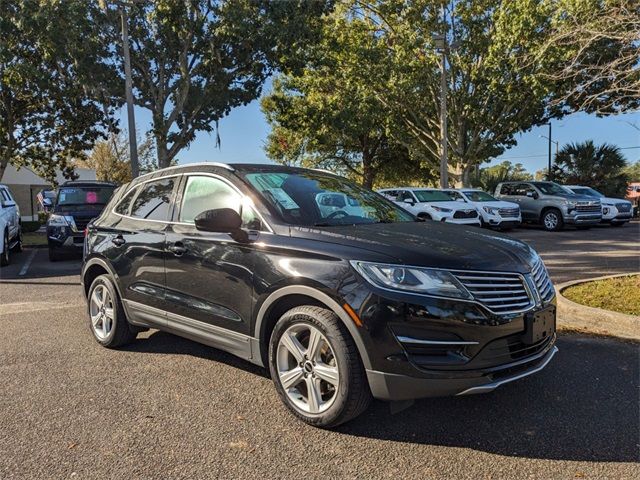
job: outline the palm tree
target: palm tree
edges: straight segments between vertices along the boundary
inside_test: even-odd
[[[592,139],[581,143],[566,144],[556,155],[553,167],[553,178],[559,183],[590,186],[608,196],[624,196],[628,179],[624,170],[627,163],[619,148],[610,144],[595,145]]]

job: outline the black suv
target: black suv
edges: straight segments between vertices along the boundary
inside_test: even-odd
[[[330,427],[352,419],[366,409],[372,397],[395,402],[423,397],[488,392],[503,384],[542,370],[555,354],[555,292],[540,257],[528,245],[507,236],[463,226],[421,221],[380,195],[327,172],[281,166],[208,163],[173,167],[145,175],[119,189],[102,215],[88,225],[82,279],[92,331],[97,341],[105,347],[116,347],[132,341],[146,327],[164,330],[232,353],[258,365],[268,367],[280,397],[295,416],[312,425]],[[326,200],[340,196],[344,202]]]
[[[116,189],[116,185],[110,182],[90,181],[69,181],[61,185],[57,191],[52,212],[47,222],[47,235],[50,261],[57,261],[67,253],[81,253],[84,242],[84,231],[89,222],[100,214]]]

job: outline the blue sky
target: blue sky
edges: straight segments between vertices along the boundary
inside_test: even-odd
[[[215,134],[200,132],[194,142],[179,154],[180,164],[193,162],[210,161],[235,163],[270,163],[263,149],[269,130],[257,100],[248,105],[232,110],[229,116],[220,121],[221,149],[215,148]],[[626,147],[640,147],[640,132],[629,125],[630,122],[640,126],[640,113],[620,115],[605,118],[579,113],[552,122],[552,139],[560,142],[560,147],[566,143],[583,141],[591,139],[598,143],[608,142],[624,148],[623,153],[629,161],[640,160],[640,148],[630,149]],[[522,163],[531,173],[546,167],[548,143],[546,139],[539,136],[548,134],[548,127],[538,127],[517,136],[518,144],[491,162],[492,165],[508,159],[513,163]],[[150,115],[146,110],[136,109],[136,123],[140,135],[150,128]],[[121,126],[127,126],[124,107],[121,112]]]

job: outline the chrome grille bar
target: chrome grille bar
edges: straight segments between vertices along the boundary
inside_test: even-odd
[[[478,302],[494,313],[499,314],[508,314],[522,312],[535,305],[525,286],[523,277],[519,274],[515,273],[483,272],[452,272],[455,276],[473,296]]]

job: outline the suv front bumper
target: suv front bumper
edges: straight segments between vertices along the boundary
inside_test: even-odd
[[[564,221],[566,224],[579,225],[595,225],[599,224],[602,220],[602,214],[587,213],[582,214],[568,214],[564,217]]]

